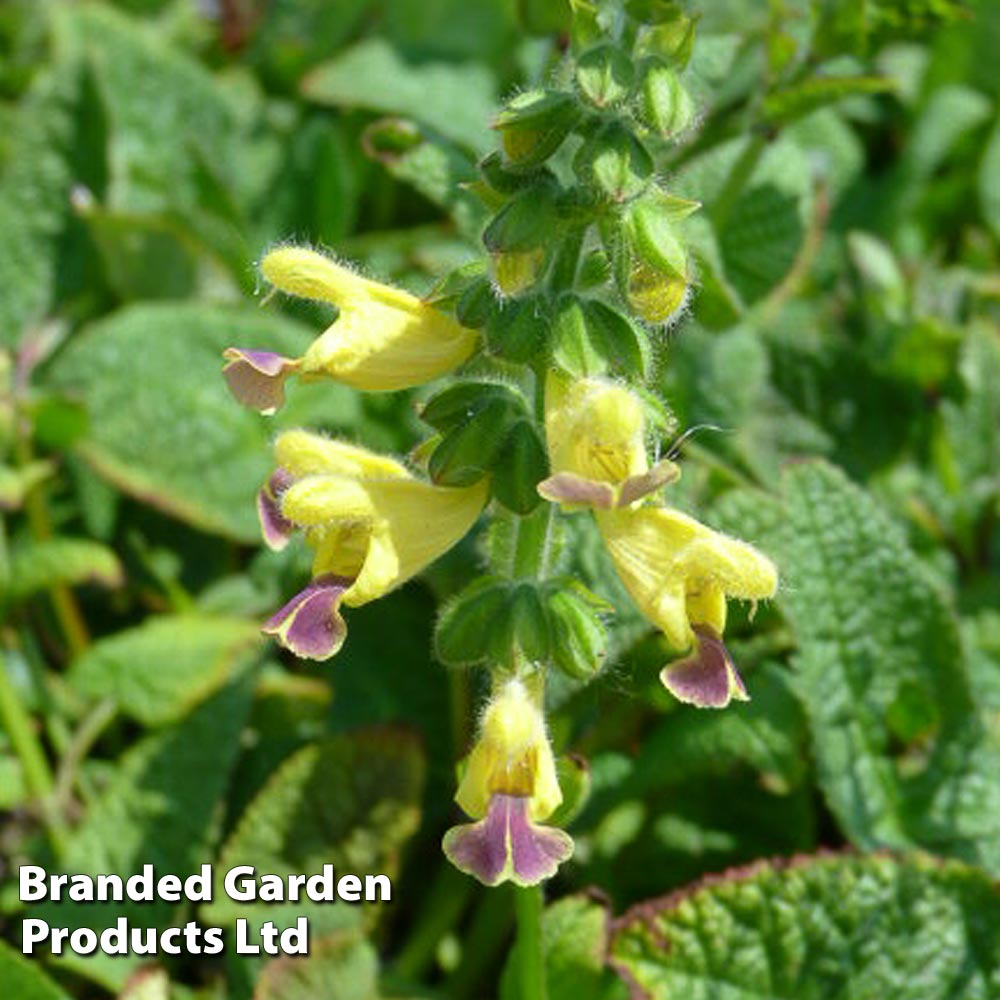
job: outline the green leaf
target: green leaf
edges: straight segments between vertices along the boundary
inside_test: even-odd
[[[383,39],[369,38],[341,52],[309,73],[301,83],[304,97],[319,103],[348,108],[362,108],[382,113],[397,114],[421,121],[447,137],[478,152],[486,151],[490,144],[487,122],[495,108],[495,82],[489,70],[482,65],[430,62],[414,65],[405,62],[391,44]]]
[[[108,179],[105,203],[113,209],[155,213],[167,206],[203,207],[199,189],[202,163],[209,163],[223,177],[236,175],[235,145],[236,111],[228,96],[206,69],[165,40],[164,34],[105,5],[61,6],[55,11],[56,37],[61,49],[85,59],[93,74],[106,118]]]
[[[150,862],[158,873],[172,873],[184,878],[210,860],[210,849],[217,835],[221,799],[239,749],[239,740],[250,705],[250,685],[244,681],[230,685],[200,705],[180,722],[133,744],[120,759],[106,788],[89,808],[83,823],[75,829],[60,868],[64,872],[95,874],[112,872],[128,877]],[[34,914],[53,925],[102,929],[124,916],[133,927],[165,927],[174,919],[176,905],[167,902],[79,903],[63,901],[40,904]],[[83,959],[63,959],[89,977],[118,989],[140,958],[125,960],[96,953]]]
[[[383,119],[374,123],[364,132],[363,141],[366,152],[380,163],[396,178],[406,183],[449,214],[462,234],[472,242],[478,238],[486,218],[484,204],[466,187],[478,178],[474,162],[458,147],[433,135],[424,133],[416,124],[400,119]]]
[[[1000,342],[991,323],[983,323],[968,327],[962,346],[958,366],[962,394],[959,400],[943,400],[941,410],[944,439],[939,460],[943,480],[957,502],[969,511],[968,520],[973,522],[988,505],[994,503],[1000,491],[1000,394],[996,391],[1000,381]]]
[[[637,994],[653,1000],[682,997],[688,1000],[779,1000],[840,1000],[891,997],[895,1000],[940,1000],[944,997],[989,1000],[1000,987],[1000,897],[986,875],[955,863],[940,864],[928,859],[822,857],[783,863],[763,863],[687,891],[641,904],[619,921],[611,949],[612,962]]]
[[[9,346],[16,344],[25,328],[43,318],[54,302],[58,276],[58,244],[66,225],[73,172],[69,152],[74,139],[80,87],[80,74],[78,64],[69,60],[41,73],[18,108],[10,129],[12,135],[5,169],[0,176],[0,289],[0,345]]]
[[[978,181],[979,187],[979,195],[983,217],[996,236],[1000,239],[1000,121],[991,133],[979,167]]]
[[[255,1000],[313,1000],[318,997],[329,997],[338,1000],[377,1000],[380,994],[377,987],[378,957],[374,947],[357,932],[344,930],[311,941],[308,956],[272,960],[263,968],[254,993]]]
[[[196,291],[198,279],[199,248],[182,228],[168,219],[152,215],[136,215],[108,211],[93,205],[80,212],[89,227],[102,258],[108,283],[122,300],[186,298]]]
[[[966,86],[955,85],[941,87],[932,92],[915,125],[906,148],[905,166],[916,178],[927,178],[942,163],[961,137],[987,120],[991,110],[991,101],[978,91]]]
[[[232,924],[238,917],[292,924],[298,916],[307,915],[314,931],[354,925],[360,919],[373,919],[376,904],[331,907],[307,902],[280,904],[237,903],[223,892],[221,881],[226,871],[239,864],[255,865],[258,871],[283,875],[321,872],[324,863],[334,864],[336,874],[388,874],[391,879],[398,868],[400,847],[418,827],[424,774],[424,758],[415,737],[402,728],[374,727],[331,737],[300,750],[287,759],[246,810],[215,865],[216,887],[212,902],[204,907],[203,918],[211,923]]]
[[[15,547],[10,556],[10,582],[5,597],[8,601],[21,601],[38,592],[60,584],[74,585],[84,583],[92,583],[109,588],[119,587],[123,581],[123,571],[117,555],[107,546],[93,540],[57,537],[22,544]]]
[[[673,193],[705,203],[713,221],[727,281],[748,304],[764,296],[785,277],[801,249],[812,204],[811,172],[805,152],[791,139],[780,136],[765,146],[755,163],[750,139],[736,139],[723,143],[691,161],[677,176]],[[732,190],[728,184],[745,168],[750,174]],[[724,218],[718,219],[718,212],[724,205]]]
[[[132,629],[126,629],[93,644],[72,665],[68,680],[81,692],[92,699],[112,698],[124,712],[147,726],[157,726],[176,719],[241,672],[247,666],[253,652],[261,641],[257,624],[234,618],[218,618],[196,615],[157,616]]]
[[[891,79],[871,76],[816,76],[789,87],[771,92],[765,97],[762,107],[764,117],[771,123],[777,125],[787,124],[823,107],[851,97],[893,92],[894,83]]]
[[[813,167],[825,183],[832,203],[836,203],[863,171],[865,167],[865,150],[860,138],[840,113],[829,107],[804,116],[785,128],[783,134],[806,152]]]
[[[748,676],[753,700],[731,712],[672,712],[647,736],[629,783],[629,790],[641,793],[666,786],[675,781],[679,772],[689,775],[726,775],[736,764],[747,763],[760,774],[762,782],[768,789],[783,793],[800,784],[807,775],[806,745],[807,729],[804,714],[791,689],[787,671],[771,663],[765,663]]]
[[[12,948],[5,941],[0,941],[0,980],[9,996],[18,1000],[68,1000],[68,995],[42,971],[37,961],[30,961]]]
[[[24,779],[23,766],[20,760],[14,756],[10,756],[5,753],[0,753],[0,809],[13,810],[24,804],[29,795]]]
[[[907,545],[900,530],[872,498],[833,467],[817,462],[790,468],[782,478],[781,501],[767,500],[749,492],[728,494],[717,511],[726,525],[736,528],[776,558],[783,581],[778,597],[797,638],[796,687],[806,707],[821,788],[846,834],[860,847],[920,845],[1000,871],[1000,791],[993,777],[1000,765],[1000,751],[977,711],[954,611]]]
[[[607,965],[606,958],[610,937],[610,915],[606,906],[584,895],[573,895],[564,898],[546,908],[542,917],[542,943],[547,994],[548,1000],[623,1000],[628,995],[625,985]],[[518,978],[519,948],[516,944],[509,955],[501,981],[500,1000],[518,1000],[522,994]]]
[[[234,345],[267,349],[297,357],[311,338],[309,331],[286,320],[254,310],[187,304],[136,304],[92,325],[76,336],[50,369],[53,384],[82,398],[88,412],[90,432],[76,448],[95,470],[123,491],[204,530],[251,543],[259,537],[253,497],[270,470],[269,447],[275,424],[295,420],[294,404],[300,393],[296,386],[285,409],[273,423],[239,406],[227,391],[221,375],[223,348]],[[350,395],[328,385],[323,394],[328,415]]]

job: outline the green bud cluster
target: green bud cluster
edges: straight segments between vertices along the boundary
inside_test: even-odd
[[[499,148],[480,162],[478,180],[471,186],[491,212],[481,237],[487,254],[482,264],[461,269],[443,283],[435,304],[451,308],[462,325],[481,332],[486,376],[451,385],[427,401],[420,416],[435,430],[428,464],[431,477],[441,485],[467,486],[488,476],[494,500],[508,511],[503,530],[530,536],[539,517],[554,518],[554,509],[541,510],[537,484],[549,474],[539,398],[545,371],[556,367],[576,377],[607,376],[641,388],[651,373],[654,337],[684,309],[693,277],[682,223],[699,205],[669,194],[656,172],[656,153],[692,126],[696,108],[683,80],[694,42],[695,22],[670,0],[575,0],[569,5],[568,52],[548,84],[518,93],[493,120]],[[442,661],[457,666],[484,664],[515,671],[518,663],[548,664],[580,682],[593,676],[604,663],[607,642],[604,604],[546,560],[525,564],[493,553],[491,575],[472,584],[450,603],[440,618],[435,645]],[[560,27],[541,17],[540,31]]]

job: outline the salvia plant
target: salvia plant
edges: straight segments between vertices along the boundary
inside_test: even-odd
[[[224,374],[236,399],[269,415],[281,407],[287,379],[332,380],[369,392],[411,388],[447,376],[450,380],[421,405],[420,418],[432,434],[405,462],[305,430],[284,430],[274,442],[275,470],[258,496],[263,539],[278,550],[299,532],[313,551],[312,580],[267,621],[263,630],[297,656],[323,661],[339,652],[349,632],[340,608],[367,604],[413,577],[462,539],[485,513],[487,560],[442,612],[435,632],[438,657],[453,668],[482,665],[490,675],[489,694],[454,798],[472,822],[449,829],[442,847],[453,864],[491,887],[507,880],[530,887],[553,875],[574,850],[570,836],[548,822],[565,803],[545,722],[545,687],[550,672],[586,681],[607,661],[606,617],[615,613],[567,567],[562,518],[591,516],[625,591],[666,640],[662,685],[680,701],[716,709],[751,697],[723,641],[729,598],[758,602],[774,596],[778,582],[775,565],[754,547],[713,530],[668,503],[682,467],[660,451],[669,449],[669,403],[645,387],[662,341],[683,312],[696,278],[682,223],[701,206],[672,194],[654,168],[656,149],[686,132],[697,110],[680,77],[693,49],[696,23],[673,2],[576,3],[568,53],[548,85],[514,95],[493,121],[500,148],[482,161],[474,189],[490,211],[482,236],[486,259],[449,274],[424,300],[365,278],[344,262],[305,246],[281,245],[263,256],[259,271],[270,289],[335,305],[338,316],[300,358],[244,347],[228,348]]]
[[[1000,997],[1000,130],[1000,2],[968,0],[3,0],[0,14],[0,997],[18,1000],[728,1000],[993,1000]],[[28,864],[59,876],[207,875],[211,898],[114,902],[20,898],[16,874]],[[225,873],[249,869],[282,885],[322,872],[391,889],[372,901],[238,898],[225,891]],[[82,955],[48,937],[21,954],[39,922],[84,940],[128,926],[130,943],[212,929],[221,950]],[[308,924],[308,954],[241,953],[236,941],[296,930]]]

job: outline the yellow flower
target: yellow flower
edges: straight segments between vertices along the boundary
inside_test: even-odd
[[[563,830],[537,825],[549,817],[563,801],[541,711],[523,682],[517,678],[501,682],[483,716],[478,740],[471,753],[455,799],[465,812],[479,822],[457,826],[448,831],[443,842],[444,852],[457,867],[490,886],[509,879],[520,885],[534,884],[553,875],[559,865],[572,854],[572,840]]]
[[[721,640],[725,625],[727,596],[755,601],[773,596],[778,585],[775,567],[768,558],[749,545],[708,528],[687,515],[648,498],[665,483],[676,480],[680,471],[669,461],[649,468],[644,441],[645,425],[640,401],[624,387],[592,378],[573,383],[559,375],[550,376],[547,386],[546,430],[553,475],[538,487],[543,497],[568,506],[593,507],[599,529],[620,579],[642,613],[662,631],[672,648],[691,651],[685,659],[667,665],[660,674],[664,685],[682,700],[704,706],[722,707],[733,698],[747,699],[746,692]]]
[[[324,660],[338,651],[347,633],[338,606],[359,606],[381,596],[413,577],[462,538],[474,524],[489,497],[486,480],[466,488],[441,488],[414,478],[402,464],[364,449],[297,429],[280,435],[275,445],[277,470],[259,495],[258,509],[265,539],[273,548],[280,548],[294,529],[301,528],[314,551],[313,582],[267,622],[263,628],[299,656]]]
[[[395,390],[423,384],[452,370],[468,358],[476,346],[476,334],[409,293],[364,278],[320,253],[304,248],[286,246],[265,255],[260,270],[267,281],[277,289],[296,296],[328,302],[339,307],[338,319],[312,344],[301,359],[290,359],[270,352],[230,348],[223,354],[228,360],[223,372],[236,398],[261,412],[274,412],[284,400],[284,379],[295,373],[307,381],[327,377],[362,390]]]

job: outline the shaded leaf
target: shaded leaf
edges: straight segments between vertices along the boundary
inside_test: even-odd
[[[37,960],[32,961],[18,953],[5,942],[0,940],[0,980],[9,996],[18,1000],[66,1000],[67,994],[43,972]]]
[[[203,909],[206,921],[230,925],[238,917],[292,924],[298,916],[308,915],[313,931],[354,925],[357,920],[374,917],[373,904],[326,906],[305,901],[283,904],[239,903],[227,897],[220,883],[226,871],[240,864],[254,865],[258,871],[281,875],[321,873],[323,864],[334,864],[337,877],[346,874],[387,874],[391,879],[396,872],[400,847],[418,826],[424,773],[423,757],[416,740],[408,731],[384,726],[334,736],[300,750],[287,759],[247,809],[224,848],[215,869],[217,884],[212,903]]]
[[[133,744],[120,760],[107,787],[90,806],[83,822],[74,832],[60,868],[71,873],[118,873],[124,877],[139,872],[144,864],[152,864],[158,873],[172,873],[184,878],[209,861],[211,846],[217,834],[220,802],[239,748],[239,739],[250,705],[250,687],[245,681],[232,684],[204,702],[180,722]],[[146,902],[77,903],[65,900],[40,904],[34,914],[53,925],[102,929],[125,917],[133,927],[163,927],[170,924],[178,905],[161,900]],[[99,952],[85,958],[63,957],[62,962],[117,990],[141,959],[106,956]]]
[[[264,965],[255,990],[253,1000],[313,1000],[318,997],[327,997],[339,1000],[375,1000],[379,995],[377,984],[378,961],[376,952],[370,943],[356,932],[339,931],[310,942],[310,951],[307,956],[278,958]]]

